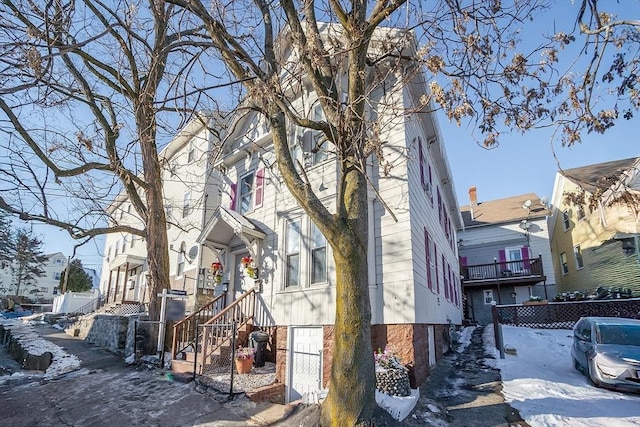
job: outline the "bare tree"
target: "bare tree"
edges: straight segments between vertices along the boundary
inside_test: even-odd
[[[149,9],[124,1],[112,10],[96,0],[65,4],[56,2],[22,8],[3,0],[2,16],[2,86],[0,104],[13,130],[8,146],[25,161],[19,174],[11,166],[3,168],[17,193],[17,177],[32,177],[38,185],[28,185],[43,213],[31,214],[31,206],[0,201],[0,207],[28,219],[45,221],[67,228],[76,238],[114,230],[165,238],[147,239],[153,295],[168,279],[167,253],[156,138],[158,112],[172,107],[157,93],[193,87],[184,76],[194,72],[196,57],[207,51],[227,67],[218,73],[202,66],[210,86],[228,85],[246,100],[241,107],[257,111],[269,122],[279,171],[289,191],[317,225],[333,249],[337,275],[335,343],[329,395],[322,408],[323,425],[352,425],[369,423],[375,407],[373,357],[370,340],[370,312],[367,277],[367,191],[370,185],[367,160],[374,156],[382,172],[390,167],[382,149],[385,124],[369,113],[387,105],[378,92],[389,77],[395,77],[396,88],[424,74],[432,90],[410,107],[413,113],[430,113],[432,104],[444,109],[451,121],[474,120],[486,146],[498,143],[502,130],[527,131],[541,126],[560,125],[567,144],[576,143],[581,130],[603,132],[621,118],[631,118],[637,109],[638,21],[616,20],[598,9],[598,0],[584,0],[573,32],[551,34],[528,52],[519,51],[520,29],[549,1],[461,1],[413,2],[388,0],[348,2],[243,1],[206,3],[194,0],[149,1]],[[116,183],[122,185],[147,229],[141,231],[120,225],[88,230],[78,224],[57,221],[45,199],[48,189],[83,171],[117,177],[101,186],[101,193],[108,196]],[[287,139],[290,125],[316,130],[325,136],[320,143],[333,148],[339,163],[340,177],[335,210],[324,205],[297,167]],[[70,102],[86,105],[96,119],[84,122],[73,139],[64,131],[52,132],[46,111],[66,112]],[[585,50],[595,60],[586,65],[587,73],[558,72],[560,49],[574,42],[582,30]],[[300,92],[302,82],[317,94],[325,117],[316,121],[292,107],[290,97]],[[385,40],[376,30],[382,25],[404,30]],[[616,87],[607,106],[595,94],[595,90]],[[33,168],[23,149],[26,144],[46,169]],[[610,56],[601,46],[620,48],[631,56]],[[38,127],[25,128],[21,122],[35,111]],[[285,62],[284,41],[293,46],[295,60]],[[168,67],[176,67],[177,81],[163,79]],[[126,155],[141,156],[140,175]],[[415,36],[419,50],[405,49]],[[184,95],[185,105],[200,98]],[[325,23],[335,30],[327,37]],[[131,120],[117,120],[124,111]],[[90,200],[89,195],[76,192],[83,200]]]
[[[230,73],[244,85],[248,107],[258,111],[269,121],[279,171],[289,191],[327,238],[333,249],[337,278],[335,342],[329,395],[322,407],[323,425],[351,425],[368,423],[374,407],[374,382],[370,338],[370,313],[366,265],[368,156],[375,155],[380,165],[386,165],[380,142],[381,124],[368,116],[367,108],[380,102],[371,98],[376,86],[386,79],[374,77],[385,65],[385,76],[396,74],[409,83],[407,60],[425,66],[432,89],[411,111],[427,113],[433,103],[444,109],[450,119],[459,123],[466,118],[475,120],[487,147],[499,142],[500,129],[524,131],[560,123],[567,145],[578,141],[581,130],[604,132],[619,116],[606,108],[594,113],[593,82],[606,58],[598,43],[617,43],[637,37],[636,22],[621,22],[622,33],[610,17],[598,12],[598,1],[584,1],[578,18],[579,30],[599,40],[587,40],[584,48],[595,57],[583,77],[557,72],[559,50],[575,40],[574,34],[551,34],[528,53],[519,52],[519,29],[549,3],[545,1],[521,2],[413,2],[383,0],[345,3],[283,0],[279,4],[260,0],[227,4],[215,2],[210,7],[193,0],[169,0],[192,13],[194,22],[202,23]],[[287,127],[291,124],[322,132],[329,146],[334,147],[340,167],[340,179],[335,211],[323,205],[297,167],[288,142]],[[613,102],[627,101],[629,106],[624,115],[628,119],[639,106],[633,71],[637,66],[637,55],[606,74],[604,80],[617,81],[619,92]],[[421,49],[409,58],[391,40],[375,45],[376,29],[382,25],[415,30]],[[303,84],[309,85],[318,96],[325,120],[311,120],[292,107],[291,98],[298,95]],[[294,47],[296,61],[285,62],[282,51],[289,42]],[[325,22],[338,29],[328,36],[323,30]],[[588,10],[593,18],[585,25]],[[392,64],[387,58],[398,58]]]
[[[200,95],[193,97],[195,82],[186,80],[185,70],[197,69],[203,48],[194,42],[183,43],[186,34],[177,29],[176,7],[159,0],[149,2],[149,7],[143,8],[136,1],[104,2],[99,0],[39,2],[17,2],[5,0],[0,3],[0,110],[4,113],[1,144],[9,155],[0,163],[0,181],[3,187],[0,208],[25,220],[47,223],[67,230],[72,237],[83,241],[104,233],[128,233],[146,238],[152,317],[157,317],[159,308],[155,295],[169,285],[169,257],[158,145],[162,140],[162,126],[169,126],[164,137],[174,133],[177,120],[170,121],[169,115],[178,112],[188,113],[199,106]],[[115,200],[118,193],[123,193],[131,203],[142,227],[123,224],[106,207]]]

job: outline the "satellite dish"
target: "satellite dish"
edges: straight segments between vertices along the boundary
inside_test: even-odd
[[[531,200],[526,200],[523,205],[524,210],[525,209],[529,209],[530,208],[532,204]]]
[[[188,257],[192,260],[193,260],[197,257],[198,253],[198,246],[192,246],[189,251],[188,253]]]

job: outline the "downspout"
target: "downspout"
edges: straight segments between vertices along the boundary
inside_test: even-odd
[[[367,192],[368,208],[368,243],[367,250],[368,280],[372,318],[371,319],[372,324],[378,323],[378,287],[376,281],[376,255],[374,213],[374,209],[375,193],[372,189],[368,188]],[[370,160],[367,164],[367,172],[373,184],[373,164]]]

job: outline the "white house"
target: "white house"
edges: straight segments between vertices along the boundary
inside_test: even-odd
[[[288,400],[327,386],[331,364],[336,282],[332,251],[325,239],[286,188],[277,170],[269,127],[258,114],[245,109],[231,117],[220,155],[212,170],[206,160],[214,141],[208,129],[194,120],[161,153],[168,166],[163,175],[169,215],[175,222],[169,228],[172,287],[187,290],[193,310],[226,291],[225,305],[235,307],[225,313],[269,332],[271,355],[276,362],[278,381],[287,385]],[[370,116],[376,103],[393,104],[395,113],[386,118],[381,107],[376,119],[394,124],[382,130],[384,159],[394,164],[387,176],[373,159],[368,163],[368,175],[375,189],[369,192],[369,286],[372,314],[372,343],[375,349],[391,344],[412,368],[412,378],[417,386],[427,378],[431,367],[447,349],[449,325],[462,322],[462,303],[456,233],[462,224],[447,158],[435,116],[425,111],[407,116],[396,113],[419,108],[419,99],[429,90],[420,73],[405,86],[399,75],[388,75],[387,92],[380,87],[372,94]],[[103,292],[123,301],[148,299],[144,285],[144,247],[126,236],[107,236],[101,285]],[[290,146],[315,191],[330,210],[334,206],[339,174],[338,163],[331,150],[312,150],[317,133],[289,125]],[[322,114],[313,91],[304,83],[291,91],[289,101],[300,112],[315,118]],[[133,221],[126,198],[120,199],[110,210],[118,221]],[[405,47],[408,56],[415,48],[411,42]],[[131,290],[122,292],[123,282]]]
[[[42,302],[51,302],[54,297],[59,294],[59,283],[62,276],[67,265],[67,257],[60,252],[44,255],[48,258],[42,266],[43,274],[41,277],[36,277],[29,283],[20,287],[19,294],[32,300],[36,300]],[[11,266],[7,265],[0,269],[0,288],[4,289],[1,294],[12,295],[15,289]]]
[[[211,117],[203,113],[192,120],[160,153],[167,220],[167,231],[170,248],[170,263],[171,285],[174,289],[187,290],[192,299],[191,306],[196,305],[195,298],[199,295],[213,294],[213,282],[209,281],[209,286],[203,289],[205,276],[200,269],[201,252],[196,241],[206,217],[210,216],[219,203],[218,179],[211,176],[210,156],[213,151],[214,136],[211,131],[212,127],[219,127]],[[106,234],[100,288],[107,302],[149,302],[149,297],[145,274],[147,270],[146,253],[146,244],[141,237],[129,233]],[[141,222],[127,197],[122,193],[109,208],[113,223],[126,224],[142,227]]]

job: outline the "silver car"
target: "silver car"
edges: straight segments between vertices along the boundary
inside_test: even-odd
[[[574,325],[571,353],[575,368],[586,374],[595,385],[618,390],[640,392],[640,320],[611,317],[583,317]]]

